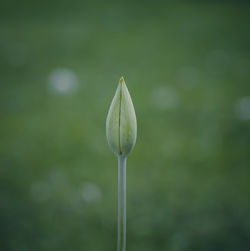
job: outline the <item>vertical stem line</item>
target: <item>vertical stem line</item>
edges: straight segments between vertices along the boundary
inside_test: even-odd
[[[118,158],[118,228],[117,247],[117,251],[126,251],[126,157],[124,156],[119,155]]]

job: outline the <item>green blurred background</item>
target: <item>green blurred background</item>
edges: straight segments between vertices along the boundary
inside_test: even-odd
[[[127,181],[127,241],[128,251],[221,251],[250,250],[250,85],[250,5],[245,1],[191,1],[114,1],[1,1],[0,8],[0,193],[0,251],[111,251],[116,249],[117,173],[117,161],[107,145],[105,133],[105,123],[107,112],[117,86],[120,76],[124,76],[136,108],[138,123],[138,137],[136,147],[128,158]]]

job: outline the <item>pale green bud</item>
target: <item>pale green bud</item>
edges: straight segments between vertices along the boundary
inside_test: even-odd
[[[123,77],[120,78],[119,84],[109,110],[106,123],[106,133],[108,142],[113,152],[117,155],[127,156],[132,150],[134,146],[136,141],[137,131],[137,125],[135,112],[133,104],[128,90]]]

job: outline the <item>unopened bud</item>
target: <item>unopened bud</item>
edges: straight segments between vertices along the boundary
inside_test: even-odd
[[[135,112],[133,104],[128,90],[123,77],[120,78],[119,84],[109,110],[106,123],[106,133],[108,142],[113,152],[117,155],[127,156],[132,150],[134,146],[136,141],[137,131],[137,125]]]

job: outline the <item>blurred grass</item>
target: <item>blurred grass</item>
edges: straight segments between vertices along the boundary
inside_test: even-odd
[[[171,251],[220,250],[250,250],[249,199],[249,172],[250,155],[249,107],[242,106],[242,99],[249,100],[250,92],[250,62],[249,5],[241,3],[214,3],[165,4],[160,1],[146,2],[56,1],[21,1],[1,2],[0,29],[0,109],[1,113],[0,148],[0,233],[1,251],[47,250],[115,250],[116,238],[116,214],[117,178],[116,159],[109,149],[105,137],[105,119],[120,76],[124,76],[135,105],[138,121],[138,138],[136,147],[128,160],[128,250],[167,250]],[[58,79],[66,82],[66,87],[57,84]]]

